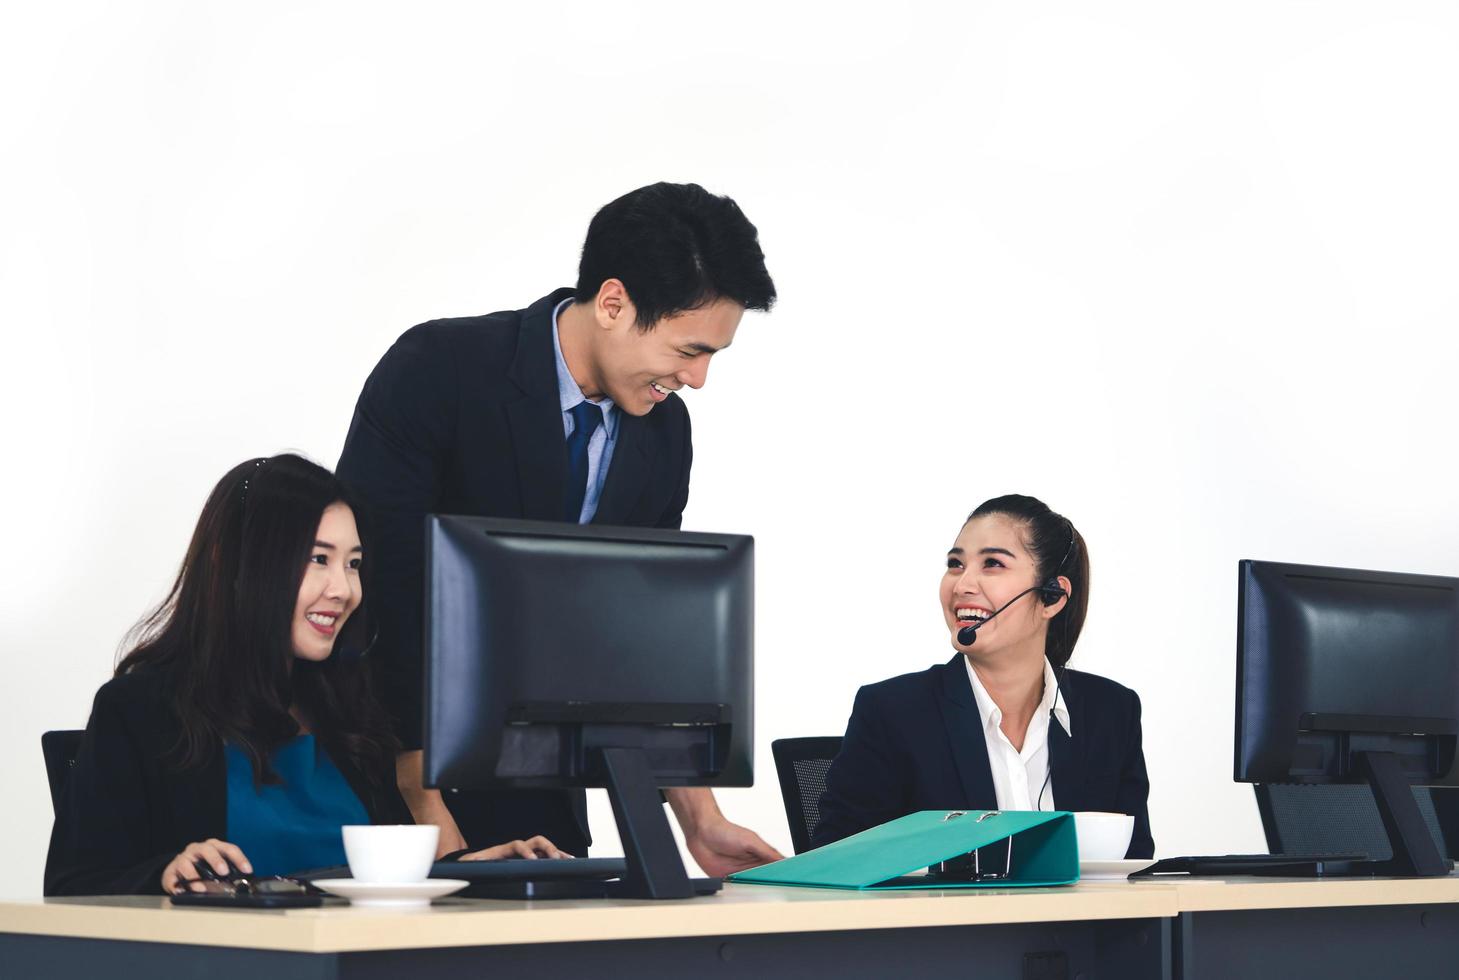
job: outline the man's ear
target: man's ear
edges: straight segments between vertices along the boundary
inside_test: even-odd
[[[636,322],[637,312],[623,283],[617,279],[609,278],[602,283],[595,299],[594,309],[596,321],[601,329],[612,330],[632,325]]]

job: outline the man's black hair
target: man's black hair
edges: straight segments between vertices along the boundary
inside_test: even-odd
[[[777,297],[754,227],[731,198],[712,194],[698,185],[659,182],[633,191],[604,206],[592,219],[583,245],[575,301],[592,302],[605,280],[620,279],[636,309],[636,325],[648,331],[662,318],[704,307],[723,297],[749,310],[768,311]]]

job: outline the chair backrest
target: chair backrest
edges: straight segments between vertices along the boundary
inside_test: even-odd
[[[43,733],[41,742],[54,812],[58,810],[63,791],[71,769],[74,765],[84,734],[83,730],[55,730]]]
[[[1392,856],[1392,849],[1371,789],[1367,784],[1255,784],[1254,788],[1269,850],[1273,853],[1305,854],[1366,852],[1371,860],[1389,860]],[[1449,799],[1439,799],[1439,794],[1454,794],[1459,791],[1413,787],[1415,799],[1441,854],[1455,857],[1459,839],[1447,841],[1436,803],[1450,803]]]
[[[811,838],[820,818],[819,803],[825,788],[825,777],[832,761],[839,752],[842,740],[840,736],[779,739],[774,741],[771,746],[795,853],[799,854],[811,849]]]

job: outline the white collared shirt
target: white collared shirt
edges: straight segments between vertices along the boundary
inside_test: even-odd
[[[1053,810],[1055,786],[1049,777],[1048,746],[1050,709],[1066,733],[1073,734],[1067,707],[1062,697],[1056,698],[1057,686],[1053,670],[1046,658],[1043,667],[1043,696],[1028,725],[1021,750],[1015,749],[1001,729],[1002,713],[986,690],[969,660],[963,657],[981,720],[996,797],[999,810]]]

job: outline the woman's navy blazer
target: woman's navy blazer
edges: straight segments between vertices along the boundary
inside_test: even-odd
[[[221,747],[206,764],[179,772],[166,761],[179,740],[181,727],[171,703],[166,672],[146,667],[112,679],[98,690],[83,740],[57,810],[44,877],[44,895],[161,894],[161,872],[189,843],[215,838],[227,841],[227,766]],[[411,816],[396,787],[393,769],[367,775],[342,758],[330,757],[376,823],[412,823]]]
[[[918,810],[995,809],[997,804],[982,722],[962,657],[960,653],[946,663],[860,688],[840,751],[828,771],[813,843],[820,846]],[[1147,809],[1149,784],[1142,750],[1140,701],[1135,692],[1101,676],[1065,669],[1060,678],[1061,695],[1069,712],[1072,736],[1055,720],[1050,724],[1049,751],[1052,790],[1059,810],[1119,812],[1134,815],[1135,823],[1127,858],[1153,858],[1154,850]]]

